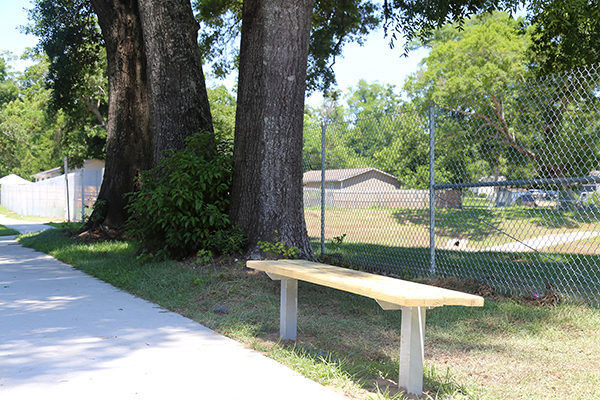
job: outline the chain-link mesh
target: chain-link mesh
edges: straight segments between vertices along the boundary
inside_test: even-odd
[[[600,304],[600,74],[597,66],[527,82],[496,93],[470,93],[460,98],[444,99],[434,106],[414,100],[391,112],[365,112],[345,118],[329,116],[306,126],[304,147],[305,173],[304,177],[306,222],[316,253],[320,252],[321,241],[325,253],[370,270],[404,276],[450,276],[476,279],[501,293],[539,295],[549,288],[563,300]],[[321,171],[322,138],[325,149],[324,175]]]

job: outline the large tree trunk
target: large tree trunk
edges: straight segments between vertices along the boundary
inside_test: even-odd
[[[164,150],[172,149],[177,150],[183,148],[187,137],[200,131],[213,131],[212,121],[202,66],[202,62],[197,41],[198,23],[194,17],[189,0],[140,0],[140,11],[148,69],[153,112],[154,154],[155,166],[163,156]]]
[[[127,218],[125,207],[127,201],[124,195],[135,190],[140,172],[153,167],[153,141],[151,121],[151,107],[147,82],[146,61],[137,0],[90,0],[97,15],[105,42],[107,54],[109,93],[109,109],[107,125],[106,164],[103,181],[98,197],[98,201],[104,201],[106,206],[97,210],[91,220],[96,224],[101,223],[107,227],[115,229],[122,228]]]
[[[234,173],[231,194],[230,215],[232,222],[244,230],[249,238],[249,251],[255,254],[258,250],[257,241],[283,241],[289,246],[299,248],[301,258],[313,258],[304,218],[302,175],[302,134],[307,62],[313,5],[313,0],[245,0],[243,4],[237,108],[234,147]]]

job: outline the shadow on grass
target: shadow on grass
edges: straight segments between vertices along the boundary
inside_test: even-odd
[[[436,210],[435,221],[436,231],[436,235],[448,237],[467,237],[473,240],[481,240],[491,235],[499,233],[495,226],[501,221],[497,211],[484,208],[466,208],[464,209],[442,209]],[[398,223],[403,224],[407,222],[421,227],[428,230],[430,225],[429,209],[404,209],[393,212],[392,216]]]
[[[543,294],[548,283],[562,301],[600,304],[600,256],[575,254],[531,252],[509,252],[442,250],[435,249],[435,269],[431,268],[431,253],[429,248],[397,247],[378,245],[367,243],[344,243],[342,253],[344,257],[342,265],[377,273],[381,273],[405,279],[415,279],[433,276],[445,277],[472,278],[489,285],[498,293],[517,296],[523,294]],[[314,252],[320,251],[318,239],[312,239]],[[327,255],[334,251],[334,247],[328,244],[325,249]]]
[[[481,241],[491,236],[502,235],[502,226],[508,224],[518,224],[535,226],[547,229],[578,229],[583,224],[592,224],[600,222],[600,212],[582,208],[571,210],[560,210],[555,207],[531,207],[514,206],[497,208],[464,207],[460,209],[437,209],[435,215],[436,236],[468,238],[473,241]],[[407,222],[429,230],[430,223],[429,209],[400,209],[392,212],[392,216],[398,223],[403,224]]]

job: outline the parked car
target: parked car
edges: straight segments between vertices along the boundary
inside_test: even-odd
[[[558,193],[555,191],[551,190],[548,190],[543,192],[543,196],[544,200],[553,200],[557,198],[558,197]]]
[[[532,195],[535,200],[539,200],[543,199],[543,191],[542,191],[538,189],[528,189],[529,193]]]

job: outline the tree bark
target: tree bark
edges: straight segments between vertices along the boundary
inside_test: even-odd
[[[96,224],[101,223],[105,226],[114,229],[122,228],[127,218],[125,194],[135,190],[140,172],[152,168],[153,158],[153,139],[151,121],[151,107],[147,80],[146,61],[137,0],[90,0],[97,15],[104,39],[107,53],[109,93],[109,108],[107,125],[106,162],[105,173],[97,200],[106,202],[104,210],[98,209],[90,220]]]
[[[164,151],[169,149],[176,150],[183,149],[187,136],[202,131],[213,132],[212,120],[202,67],[202,61],[197,41],[198,23],[194,17],[189,0],[140,0],[140,11],[146,55],[148,62],[149,79],[153,113],[154,151],[155,166],[163,156]]]
[[[231,192],[230,215],[232,222],[244,230],[248,236],[249,252],[254,254],[259,251],[257,241],[282,242],[299,249],[301,258],[313,258],[304,218],[302,175],[302,134],[307,62],[313,5],[313,0],[245,0],[243,4],[237,108],[234,147],[234,172]]]

